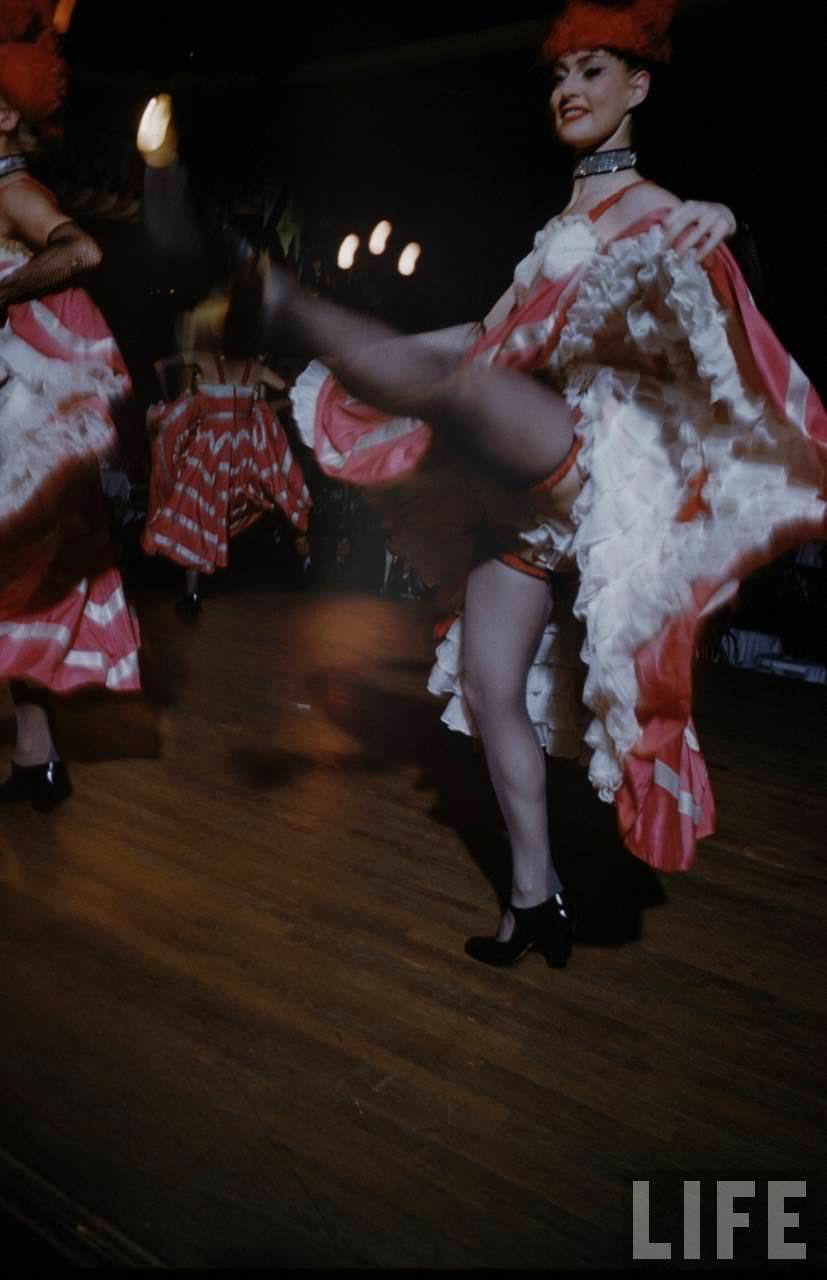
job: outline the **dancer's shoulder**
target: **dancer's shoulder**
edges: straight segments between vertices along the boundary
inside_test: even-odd
[[[52,192],[28,174],[19,173],[0,180],[0,234],[20,239],[37,249],[44,247],[52,231],[58,226],[71,220],[61,211],[56,198]]]
[[[617,211],[626,221],[634,221],[644,218],[657,211],[663,210],[672,211],[683,203],[674,193],[655,183],[647,180],[630,187],[618,202]]]

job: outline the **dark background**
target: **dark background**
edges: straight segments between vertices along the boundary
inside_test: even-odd
[[[132,416],[122,424],[126,467],[137,478],[148,462],[144,420],[146,405],[161,394],[151,362],[175,349],[174,318],[195,300],[177,267],[161,259],[147,237],[140,212],[130,221],[94,212],[95,201],[76,214],[68,198],[85,189],[126,200],[143,196],[146,169],[134,142],[147,99],[160,92],[172,93],[183,161],[200,213],[259,224],[263,243],[278,252],[274,220],[292,202],[302,225],[301,251],[293,264],[305,281],[318,260],[326,291],[415,332],[481,317],[503,290],[538,230],[568,199],[570,163],[552,137],[547,108],[548,84],[537,55],[555,4],[449,5],[414,8],[278,6],[266,0],[238,0],[231,6],[195,4],[190,0],[79,0],[65,45],[72,79],[60,136],[41,156],[42,175],[104,247],[104,265],[88,280],[122,347],[136,386]],[[682,0],[674,26],[674,59],[638,123],[642,171],[683,197],[724,201],[749,228],[761,271],[750,279],[764,313],[820,391],[827,397],[822,301],[827,283],[822,237],[827,211],[823,173],[825,69],[818,5],[809,0]],[[741,594],[740,624],[773,634],[783,622],[785,651],[825,659],[825,570],[804,572],[784,562],[758,573]],[[366,239],[381,217],[395,225],[389,252],[377,260],[363,250],[349,274],[336,268],[337,247],[350,231]],[[395,271],[398,254],[409,239],[423,244],[423,257],[414,278],[404,279]],[[382,543],[370,529],[364,536],[366,569],[359,582],[375,579]],[[269,355],[288,377],[299,364],[288,348]],[[316,500],[329,489],[308,456],[307,473]],[[249,552],[253,570],[272,553],[269,542]],[[353,524],[351,507],[332,524]]]
[[[568,164],[552,140],[546,112],[546,86],[536,53],[552,4],[427,6],[403,13],[371,7],[276,6],[265,0],[210,6],[183,0],[79,0],[66,44],[73,88],[66,111],[64,165],[91,173],[94,183],[140,187],[144,169],[133,140],[146,98],[165,88],[173,93],[183,152],[196,192],[214,199],[266,185],[278,201],[292,195],[304,210],[304,256],[322,258],[335,279],[335,249],[350,230],[366,236],[381,216],[394,222],[393,254],[378,263],[363,253],[352,278],[365,286],[365,301],[412,329],[466,320],[484,312],[508,281],[536,231],[566,200]],[[650,117],[643,148],[645,171],[684,196],[726,201],[753,230],[764,273],[763,307],[810,376],[824,389],[822,324],[813,318],[827,276],[819,236],[826,217],[822,160],[824,70],[815,4],[808,0],[782,5],[755,0],[698,0],[683,6],[676,21],[674,65]],[[95,284],[133,360],[144,361],[147,343],[168,344],[163,320],[146,305],[156,281],[139,225],[95,228],[109,253]],[[409,238],[425,248],[418,275],[403,283],[394,271],[397,253]],[[471,56],[475,31],[500,29],[504,48],[487,56]],[[399,47],[424,42],[415,56],[399,68]],[[516,24],[526,24],[522,48],[507,48]],[[349,55],[375,53],[367,68],[347,64]],[[454,35],[466,38],[458,57],[443,42]]]

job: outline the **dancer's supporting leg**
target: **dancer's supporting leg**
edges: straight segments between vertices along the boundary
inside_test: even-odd
[[[11,680],[9,686],[15,706],[17,725],[17,736],[10,777],[0,784],[0,804],[29,799],[36,810],[45,811],[53,809],[71,794],[72,789],[68,774],[54,743],[48,713],[48,694],[46,690],[19,680]]]
[[[564,399],[550,387],[523,373],[462,363],[462,349],[412,336],[402,336],[386,325],[288,285],[282,273],[274,271],[265,294],[265,314],[272,324],[286,327],[311,355],[320,355],[350,393],[385,412],[422,418],[437,431],[447,432],[464,445],[509,488],[527,487],[546,478],[568,454],[573,440],[572,417]]]
[[[202,603],[201,595],[198,590],[199,580],[199,572],[194,569],[185,569],[185,593],[177,600],[176,607],[180,615],[188,619],[195,619],[200,612]]]
[[[526,704],[527,677],[550,613],[551,597],[547,582],[515,571],[492,559],[475,568],[468,579],[463,626],[463,690],[471,708],[484,747],[487,765],[511,842],[512,862],[511,903],[519,908],[535,907],[563,889],[554,864],[550,846],[545,757],[531,723]],[[511,936],[515,917],[507,910],[498,937],[504,942]]]
[[[42,765],[60,758],[53,740],[48,712],[48,691],[20,680],[13,680],[8,683],[15,708],[17,727],[17,735],[13,758],[16,765],[24,767]]]

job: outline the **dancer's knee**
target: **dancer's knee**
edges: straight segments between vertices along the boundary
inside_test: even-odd
[[[489,725],[504,725],[509,722],[518,723],[527,716],[525,705],[525,691],[499,678],[494,678],[475,668],[472,662],[463,670],[463,692],[477,724],[483,729]]]

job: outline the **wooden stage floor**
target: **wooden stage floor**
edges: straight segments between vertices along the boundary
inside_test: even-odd
[[[58,727],[75,785],[74,799],[50,817],[20,806],[0,811],[2,1094],[0,1199],[85,1266],[612,1269],[632,1262],[632,1181],[647,1178],[668,1203],[677,1177],[817,1180],[824,1172],[825,690],[711,666],[699,671],[697,717],[719,803],[719,829],[688,876],[658,877],[617,847],[610,810],[595,800],[576,765],[553,765],[551,775],[563,869],[586,909],[583,937],[568,971],[552,972],[534,955],[513,971],[492,971],[463,956],[464,937],[494,926],[506,857],[480,754],[439,724],[438,705],[425,693],[431,615],[423,603],[253,588],[217,591],[195,627],[178,620],[170,596],[144,585],[137,600],[145,636],[146,698],[79,697],[62,706]],[[10,701],[2,714],[4,756],[13,738]],[[809,1263],[825,1255],[810,1239]]]

